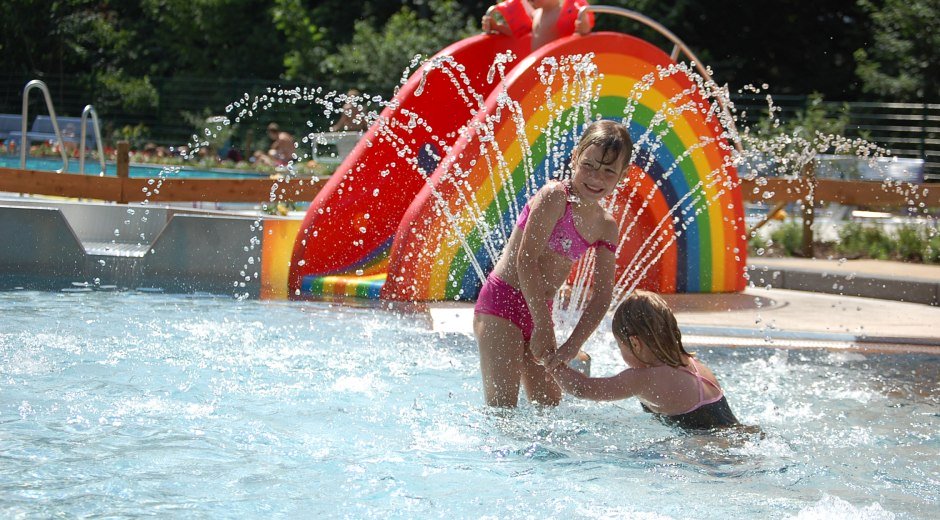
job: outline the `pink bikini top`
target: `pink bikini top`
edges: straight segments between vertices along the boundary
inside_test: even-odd
[[[690,363],[692,371],[685,367],[679,367],[679,370],[682,370],[694,376],[698,380],[699,390],[699,399],[697,404],[696,404],[688,410],[676,415],[680,415],[692,412],[703,406],[719,401],[723,398],[723,392],[717,384],[701,375],[699,372],[694,358],[690,358]],[[707,383],[718,390],[718,395],[711,399],[704,399],[704,384]]]
[[[565,214],[558,220],[548,240],[548,245],[551,250],[576,262],[588,249],[600,246],[604,247],[616,254],[616,245],[602,239],[590,244],[580,233],[575,226],[571,202],[566,200]],[[518,217],[516,227],[524,228],[528,219],[530,208],[527,203]],[[568,194],[568,185],[564,184],[566,195]]]

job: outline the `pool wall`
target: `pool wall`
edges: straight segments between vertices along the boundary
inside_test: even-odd
[[[140,289],[179,293],[201,292],[286,298],[286,261],[290,251],[276,245],[298,225],[275,217],[258,217],[188,209],[7,198],[0,204],[0,290],[23,289],[49,290]],[[269,268],[263,269],[264,255],[268,257]],[[270,236],[268,247],[263,247],[264,236]]]

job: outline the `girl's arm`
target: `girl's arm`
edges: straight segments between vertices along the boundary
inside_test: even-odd
[[[579,398],[597,401],[606,401],[621,400],[638,395],[643,388],[649,384],[648,375],[645,370],[627,369],[612,377],[596,378],[587,377],[582,373],[565,365],[552,368],[551,373],[554,379],[565,392]]]
[[[603,319],[610,307],[615,280],[616,270],[616,258],[615,253],[604,247],[599,246],[595,250],[595,263],[592,276],[593,282],[590,299],[584,311],[570,336],[554,356],[546,361],[547,365],[552,366],[566,364],[572,360]],[[619,231],[616,224],[613,220],[606,220],[602,239],[613,244],[617,245]]]
[[[562,216],[566,202],[566,194],[554,184],[541,189],[530,201],[530,211],[516,259],[520,288],[527,303],[534,325],[533,335],[530,344],[530,348],[537,359],[541,359],[544,355],[554,353],[555,347],[554,329],[552,325],[551,312],[546,295],[548,282],[542,270],[541,258],[548,247],[548,239],[555,224]]]

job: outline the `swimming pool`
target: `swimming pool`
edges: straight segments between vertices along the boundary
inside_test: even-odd
[[[556,409],[493,412],[482,406],[476,349],[472,336],[431,332],[426,315],[307,302],[280,302],[119,292],[44,293],[0,292],[0,375],[3,397],[0,401],[0,517],[111,516],[443,518],[789,518],[927,518],[935,515],[940,501],[940,388],[940,356],[924,354],[888,355],[817,350],[699,349],[699,355],[719,374],[739,419],[762,427],[766,436],[688,436],[652,421],[635,402],[601,404],[567,400]],[[595,374],[610,373],[617,364],[610,337],[597,333],[588,346]]]
[[[165,167],[161,165],[154,165],[132,164],[129,168],[129,176],[133,178],[154,178],[161,177],[165,178],[210,179],[267,178],[269,174],[251,171],[224,169],[210,170],[188,167]],[[25,169],[49,171],[56,171],[62,167],[62,160],[58,158],[28,157]],[[20,156],[0,155],[0,168],[20,169]],[[100,171],[100,164],[94,161],[86,160],[85,169],[85,175],[97,175]],[[67,173],[80,173],[79,160],[70,158]],[[110,161],[106,166],[106,176],[117,176],[116,164]]]

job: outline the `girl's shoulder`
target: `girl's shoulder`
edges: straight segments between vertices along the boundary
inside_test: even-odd
[[[562,204],[567,202],[568,195],[568,191],[563,181],[549,181],[537,191],[531,200],[535,203],[541,203],[546,202],[550,204]]]

